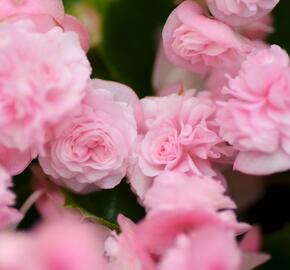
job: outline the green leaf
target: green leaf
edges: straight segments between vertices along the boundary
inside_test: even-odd
[[[290,263],[290,224],[289,224],[279,231],[270,235],[270,236],[266,237],[264,241],[264,246],[263,251],[269,253],[272,257],[270,261],[258,269],[263,270],[280,270],[289,269]]]
[[[103,190],[87,195],[80,195],[74,194],[66,190],[64,191],[65,199],[65,207],[73,209],[77,209],[84,217],[95,220],[105,226],[113,230],[118,230],[117,217],[119,214],[123,214],[132,220],[136,222],[143,218],[145,214],[144,209],[138,204],[136,196],[132,192],[129,185],[124,181],[113,189],[107,190]]]

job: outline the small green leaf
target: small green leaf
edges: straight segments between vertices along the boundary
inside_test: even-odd
[[[124,181],[113,189],[107,190],[103,190],[87,195],[80,195],[74,194],[66,190],[64,191],[65,199],[65,207],[73,209],[77,209],[84,217],[95,220],[101,224],[113,230],[118,230],[117,217],[119,214],[123,214],[132,220],[136,222],[144,217],[145,213],[144,209],[138,204],[136,196],[132,192],[129,185]]]

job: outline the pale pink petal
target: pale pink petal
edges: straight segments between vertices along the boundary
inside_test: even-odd
[[[267,254],[257,253],[243,253],[242,258],[242,265],[240,269],[241,270],[252,270],[268,261],[270,258],[271,257]]]
[[[225,22],[231,25],[236,26],[247,24],[253,21],[257,20],[263,16],[271,12],[274,7],[278,4],[279,0],[233,0],[229,1],[225,0],[207,0],[208,6],[211,12],[216,18]]]
[[[163,41],[165,53],[171,62],[179,67],[187,69],[192,72],[203,74],[208,71],[210,67],[218,67],[224,64],[235,61],[242,55],[246,55],[254,49],[254,45],[234,32],[231,28],[219,21],[209,18],[204,15],[201,7],[193,1],[188,0],[182,2],[171,14],[168,19],[163,30]]]
[[[43,15],[48,15],[54,18],[59,22],[62,22],[64,15],[64,9],[63,4],[61,0],[51,0],[47,1],[39,0],[5,0],[1,2],[0,20],[6,19],[8,17],[19,14]]]
[[[65,32],[69,31],[76,32],[78,35],[83,49],[86,53],[89,49],[90,45],[90,39],[89,34],[87,30],[81,21],[79,21],[76,17],[69,15],[65,15],[63,22],[62,21],[61,25]]]
[[[10,148],[8,148],[2,145],[1,147],[0,145],[0,163],[11,175],[15,175],[19,174],[25,170],[28,166],[32,160],[32,155],[29,150],[27,151],[22,152],[16,149]]]
[[[275,152],[272,154],[263,153],[259,152],[240,152],[238,155],[234,164],[234,169],[240,171],[244,173],[255,175],[269,175],[274,173],[288,170],[290,167],[290,156],[281,150]]]
[[[39,160],[41,165],[45,173],[51,176],[51,180],[57,184],[68,188],[76,192],[84,194],[99,190],[100,188],[110,189],[119,184],[126,175],[129,166],[131,155],[137,135],[137,126],[134,109],[138,100],[132,90],[120,84],[97,80],[92,82],[88,85],[87,94],[84,98],[79,106],[72,115],[67,117],[63,121],[52,127],[50,140],[45,145],[44,153],[40,153]]]

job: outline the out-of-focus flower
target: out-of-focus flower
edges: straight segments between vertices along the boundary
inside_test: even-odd
[[[169,17],[163,29],[163,40],[165,52],[170,61],[177,66],[187,69],[195,73],[205,73],[212,67],[217,67],[221,65],[235,61],[238,56],[250,53],[254,46],[247,40],[235,32],[229,27],[223,23],[204,16],[201,7],[193,1],[188,0],[181,3],[173,12]]]
[[[101,14],[99,14],[97,10],[90,4],[87,2],[79,1],[75,3],[74,3],[72,8],[74,13],[82,22],[86,28],[89,33],[90,39],[90,43],[91,47],[98,46],[101,41]]]
[[[64,33],[61,28],[56,27],[44,34],[35,31],[33,23],[29,21],[21,21],[13,23],[4,23],[0,24],[0,56],[1,60],[0,75],[0,110],[1,114],[0,129],[0,143],[8,148],[12,148],[17,149],[23,152],[30,149],[37,150],[41,149],[45,139],[45,133],[49,125],[54,124],[73,109],[80,101],[85,94],[85,90],[90,76],[91,68],[84,52],[81,48],[77,35],[71,32]]]
[[[230,96],[225,93],[224,88],[228,85],[230,77],[236,77],[240,71],[242,63],[246,60],[246,55],[241,55],[235,59],[235,61],[225,64],[217,68],[213,68],[210,70],[205,78],[205,89],[209,91],[203,91],[208,93],[210,93],[211,98],[216,101],[224,100],[228,100]],[[268,45],[261,40],[255,40],[251,42],[255,45],[256,51],[268,48]],[[202,91],[200,94],[204,94]]]
[[[229,85],[224,91],[232,97],[226,102],[221,104],[221,108],[218,114],[218,121],[221,127],[221,136],[232,145],[239,152],[234,164],[234,168],[244,173],[256,175],[265,175],[283,171],[290,168],[290,127],[289,123],[290,115],[290,77],[289,58],[286,52],[279,47],[275,45],[268,48],[251,54],[244,62],[238,76],[229,80]]]
[[[231,25],[236,26],[249,23],[262,17],[267,14],[271,12],[274,7],[278,4],[279,0],[230,0],[232,1],[224,0],[207,0],[208,7],[213,15],[217,18]]]
[[[240,243],[240,248],[242,249],[243,253],[243,262],[241,268],[241,270],[255,269],[257,267],[262,264],[266,262],[270,259],[270,256],[267,254],[259,252],[261,247],[261,233],[259,227],[254,226],[242,239]]]
[[[203,90],[203,77],[192,73],[192,72],[186,70],[178,67],[172,64],[167,58],[164,52],[163,46],[161,41],[157,54],[153,71],[152,80],[153,87],[155,91],[158,96],[164,96],[175,93],[179,93],[189,89]]]
[[[248,224],[238,222],[234,211],[236,206],[229,196],[225,194],[226,189],[221,181],[215,180],[209,177],[187,176],[183,174],[175,172],[166,172],[155,178],[153,184],[145,194],[144,204],[149,211],[148,215],[158,215],[160,212],[165,211],[195,210],[202,209],[215,212],[227,223],[232,225],[238,235],[248,231],[250,227]]]
[[[169,212],[165,211],[153,216],[147,218],[137,225],[133,224],[128,220],[123,217],[119,217],[119,222],[122,232],[119,236],[107,242],[106,248],[110,256],[113,269],[124,270],[137,270],[142,269],[146,270],[195,269],[211,270],[217,268],[225,270],[238,270],[241,262],[241,254],[238,246],[235,240],[235,235],[232,229],[226,225],[215,215],[209,212],[199,211],[181,211]]]
[[[62,27],[64,31],[72,31],[78,34],[82,47],[87,53],[90,45],[88,32],[82,23],[76,18],[70,15],[65,14],[62,0],[52,0],[48,1],[38,0],[4,0],[1,2],[0,21],[8,21],[10,22],[22,20],[24,19],[33,21],[35,25],[35,30],[42,32],[46,32],[52,29],[53,27],[58,26]]]
[[[129,160],[133,145],[137,137],[137,126],[134,109],[139,101],[134,92],[129,88],[123,85],[117,83],[94,80],[90,86],[88,92],[81,105],[76,109],[75,113],[64,121],[55,126],[52,131],[52,137],[46,145],[44,154],[40,156],[40,163],[45,172],[58,184],[63,185],[75,191],[84,193],[94,191],[100,188],[111,188],[119,184],[122,179],[126,174]]]
[[[146,128],[144,133],[139,135],[135,156],[136,164],[131,171],[130,176],[131,183],[138,195],[142,198],[146,190],[144,181],[150,183],[151,179],[161,174],[165,171],[177,171],[188,175],[207,176],[217,176],[217,172],[212,166],[212,161],[217,161],[226,156],[230,156],[232,153],[231,149],[226,146],[218,134],[218,127],[215,121],[215,105],[210,99],[194,97],[191,91],[186,91],[185,95],[181,96],[174,94],[166,97],[146,98],[142,100],[145,118],[145,122]],[[146,176],[142,178],[142,174]]]
[[[225,194],[226,189],[220,182],[208,177],[194,176],[190,177],[180,173],[174,172],[165,172],[155,179],[151,188],[146,192],[144,204],[151,212],[158,212],[163,210],[194,209],[208,209],[216,211],[227,209],[235,209],[236,207],[234,202],[227,196]]]
[[[35,237],[35,241],[34,245],[35,251],[34,256],[40,258],[40,269],[57,270],[55,269],[68,270],[82,270],[86,269],[91,270],[99,269],[106,270],[107,266],[106,260],[104,254],[104,249],[103,245],[108,233],[105,229],[100,226],[87,223],[81,223],[81,221],[67,218],[44,223],[34,231],[32,237]]]
[[[7,270],[5,269],[22,270],[42,270],[41,268],[37,268],[36,261],[36,254],[33,254],[31,239],[28,234],[20,233],[16,233],[11,232],[3,231],[0,234],[0,269]]]
[[[274,32],[273,19],[273,18],[272,14],[267,14],[258,20],[246,25],[244,25],[238,28],[238,31],[248,38],[254,40],[265,40],[268,36]]]
[[[11,207],[15,204],[15,194],[10,190],[8,189],[12,187],[12,180],[11,178],[3,168],[0,168],[0,230],[4,229],[5,228],[9,225],[10,225],[19,221],[21,217],[21,214],[15,209]]]
[[[18,149],[12,148],[8,148],[3,145],[0,145],[0,166],[1,166],[6,169],[6,170],[9,174],[13,176],[18,174],[22,172],[30,163],[32,159],[32,154],[29,150],[23,151],[19,151]]]
[[[44,222],[36,228],[29,232],[0,232],[0,269],[27,270],[93,270],[98,269],[107,270],[107,265],[103,245],[108,233],[106,230],[96,225],[88,224],[72,218],[67,218],[63,219],[52,220]]]
[[[228,96],[223,92],[224,87],[228,85],[229,77],[232,76],[232,77],[237,75],[240,69],[241,65],[241,63],[243,59],[237,59],[236,61],[228,65],[223,65],[222,67],[216,68],[211,69],[206,78],[205,83],[205,87],[208,91],[213,99],[216,101],[223,100],[227,100]]]
[[[9,17],[20,14],[39,15],[47,15],[53,18],[58,22],[62,22],[64,15],[64,9],[62,0],[51,0],[47,1],[39,0],[3,0],[1,3],[0,20],[3,20]]]

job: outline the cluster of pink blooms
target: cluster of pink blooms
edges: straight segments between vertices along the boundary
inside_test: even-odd
[[[163,29],[160,47],[153,75],[153,85],[158,96],[139,99],[132,89],[122,84],[91,78],[91,66],[86,55],[89,45],[89,39],[85,27],[75,18],[65,13],[61,0],[3,0],[0,6],[0,201],[0,269],[31,270],[187,270],[250,270],[267,260],[268,256],[259,252],[259,232],[246,223],[238,222],[235,214],[236,204],[229,196],[223,170],[230,168],[251,175],[266,175],[290,169],[290,64],[288,54],[277,45],[270,46],[262,40],[273,31],[271,12],[280,0],[206,0],[203,6],[192,0],[182,1],[170,15]],[[118,221],[121,230],[119,234],[84,219],[81,215],[63,208],[63,197],[58,186],[83,195],[103,189],[112,189],[126,177],[147,213],[146,217],[136,224],[120,214]],[[14,208],[15,196],[11,189],[13,176],[23,172],[36,157],[42,169],[35,167],[37,187],[44,191],[36,204],[44,220],[31,231],[21,232],[14,229],[24,214]],[[55,184],[43,182],[46,177]]]

